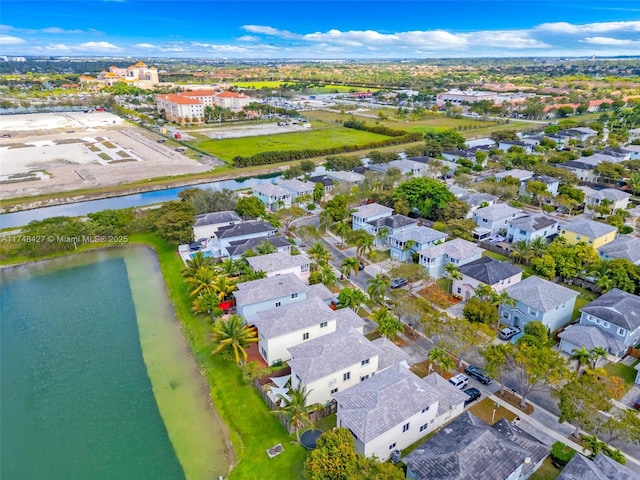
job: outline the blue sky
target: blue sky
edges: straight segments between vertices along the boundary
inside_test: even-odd
[[[43,1],[31,0],[3,0],[0,15],[0,54],[9,55],[217,58],[284,58],[333,59],[465,57],[493,56],[506,57],[529,56],[586,56],[640,55],[640,2],[628,0],[558,0],[550,1],[528,0],[365,1],[313,0],[278,1],[132,0]]]

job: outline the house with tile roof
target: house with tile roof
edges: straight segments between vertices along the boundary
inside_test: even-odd
[[[501,322],[508,326],[519,327],[522,331],[527,323],[533,321],[540,321],[550,332],[554,332],[564,325],[570,323],[578,292],[535,276],[531,276],[514,285],[506,288],[506,292],[516,303],[512,306],[506,303],[499,306],[499,317]]]
[[[303,384],[309,394],[307,404],[328,404],[336,393],[341,392],[408,359],[408,355],[392,342],[383,337],[370,341],[361,332],[362,328],[357,329],[353,328],[339,328],[334,332],[289,348],[291,359],[287,362],[291,368],[292,387],[296,389],[299,384]],[[350,309],[341,309],[334,313],[340,314],[345,310],[355,315]]]
[[[266,222],[256,220],[254,221],[248,221],[227,225],[219,226],[212,235],[220,250],[224,250],[232,241],[245,240],[253,238],[273,236],[277,234],[277,229],[270,224]]]
[[[494,205],[498,202],[498,197],[489,194],[472,192],[467,192],[457,197],[462,201],[469,205],[469,211],[465,218],[469,219],[473,218],[473,213],[479,209],[489,206]],[[452,192],[453,194],[453,188],[451,188]]]
[[[250,281],[237,284],[237,290],[232,293],[236,300],[237,312],[250,324],[257,318],[258,312],[284,306],[311,297],[318,297],[328,306],[336,296],[321,284],[307,285],[293,273],[283,275]]]
[[[569,327],[559,334],[561,350],[568,353],[583,346],[590,350],[598,346],[604,348],[612,355],[620,357],[625,355],[628,347],[637,345],[640,341],[640,297],[636,295],[614,288],[580,309],[581,316],[578,324]]]
[[[472,216],[473,221],[478,225],[478,229],[486,230],[491,232],[491,234],[496,234],[502,231],[506,232],[509,221],[521,215],[521,210],[502,203],[496,204],[477,209]]]
[[[534,173],[530,171],[519,169],[511,169],[513,170],[508,170],[495,174],[496,180],[503,181],[506,177],[510,177],[514,178],[520,182],[521,184],[529,180],[534,177]]]
[[[614,240],[617,235],[617,227],[590,220],[578,220],[561,227],[559,233],[569,245],[574,245],[580,242],[586,243],[597,249],[602,246]]]
[[[311,259],[305,254],[291,255],[291,253],[286,252],[277,252],[269,254],[255,256],[246,258],[247,263],[254,272],[264,271],[267,277],[285,275],[289,273],[293,273],[304,282],[307,283],[310,270]]]
[[[556,480],[581,480],[585,479],[594,480],[640,480],[640,475],[627,467],[599,452],[592,461],[580,454],[574,455],[556,478]]]
[[[607,244],[601,246],[597,249],[600,256],[603,260],[620,259],[625,259],[636,265],[640,265],[640,239],[634,236],[628,235],[622,235]]]
[[[388,236],[387,241],[390,247],[390,254],[391,258],[401,261],[406,261],[411,259],[413,254],[425,249],[436,245],[445,241],[448,234],[423,226],[418,227],[402,231]]]
[[[393,209],[376,203],[372,203],[357,207],[351,212],[353,230],[364,230],[369,231],[369,222],[384,218],[389,217],[393,214]]]
[[[334,180],[339,183],[344,184],[351,186],[356,185],[360,185],[365,180],[365,176],[363,174],[349,171],[329,171],[324,174],[328,178]]]
[[[279,254],[291,254],[291,243],[287,238],[281,235],[272,235],[274,236],[258,237],[254,237],[230,241],[228,245],[221,251],[221,255],[233,260],[237,260],[243,257],[249,251],[258,252],[262,244],[271,244]]]
[[[462,266],[458,270],[461,275],[461,279],[454,279],[452,287],[452,295],[463,300],[468,300],[475,295],[475,291],[479,286],[484,285],[490,286],[498,293],[515,284],[521,281],[522,275],[522,270],[514,265],[504,262],[499,261],[487,256],[474,261]]]
[[[375,456],[382,461],[388,460],[394,450],[402,450],[462,413],[467,395],[436,373],[421,378],[411,372],[405,364],[400,363],[353,386],[346,391],[333,394],[337,404],[337,426],[349,429],[354,437],[356,451],[366,456]]]
[[[560,180],[554,177],[546,175],[534,175],[533,177],[521,183],[521,185],[518,194],[521,196],[530,196],[530,194],[527,190],[527,186],[529,182],[534,181],[541,182],[546,185],[546,189],[549,194],[550,195],[555,197],[558,193],[558,191],[560,184]]]
[[[476,245],[476,244],[460,238],[457,238],[419,251],[419,264],[423,266],[432,279],[437,279],[445,276],[445,266],[450,263],[458,267],[465,265],[481,258],[484,250]]]
[[[551,448],[503,418],[490,427],[469,412],[465,412],[405,457],[403,461],[407,466],[406,478],[413,480],[517,480],[529,478],[541,465],[550,452]]]
[[[311,200],[315,186],[315,183],[310,181],[303,181],[293,178],[295,179],[281,180],[279,181],[278,186],[290,192],[292,201],[297,203],[297,198],[303,196],[308,196]]]
[[[629,204],[629,200],[632,196],[631,194],[614,188],[608,188],[597,190],[584,186],[579,188],[584,192],[585,200],[585,213],[592,212],[594,208],[603,205],[604,203],[608,203],[612,214],[619,210],[626,210]]]
[[[560,224],[555,218],[542,214],[533,214],[531,215],[525,215],[511,219],[507,225],[506,241],[510,243],[515,243],[519,241],[531,242],[537,238],[542,238],[546,240],[553,236],[558,234]]]
[[[196,215],[193,230],[194,239],[211,238],[213,237],[215,232],[222,226],[231,226],[242,222],[242,218],[234,211],[220,211]]]
[[[418,220],[399,214],[395,214],[388,216],[369,221],[364,224],[364,229],[366,230],[375,237],[374,244],[377,245],[384,245],[388,244],[388,237],[391,235],[395,235],[408,230],[418,228]]]
[[[281,361],[289,361],[292,354],[289,350],[298,345],[316,340],[320,337],[332,334],[341,329],[355,329],[361,336],[364,321],[350,309],[333,310],[320,298],[316,296],[310,296],[281,306],[258,311],[255,317],[247,321],[255,326],[258,331],[258,346],[261,354],[268,365]]]
[[[288,189],[272,184],[262,184],[253,187],[253,196],[257,197],[265,206],[268,212],[274,212],[280,209],[287,208],[291,208],[292,200],[292,194]]]

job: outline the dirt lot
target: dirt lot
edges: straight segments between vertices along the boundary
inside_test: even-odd
[[[311,124],[299,122],[293,123],[291,120],[278,122],[230,127],[207,128],[190,131],[200,133],[214,139],[220,139],[235,138],[257,136],[272,135],[296,132],[311,128]],[[184,139],[189,140],[194,139],[187,134],[189,132],[181,132]]]
[[[0,198],[4,199],[80,189],[107,186],[164,176],[204,172],[211,168],[176,152],[173,148],[157,142],[158,137],[149,132],[126,123],[118,117],[105,112],[10,115],[0,117],[0,133],[4,138],[0,138]]]

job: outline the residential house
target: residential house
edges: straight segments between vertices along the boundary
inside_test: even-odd
[[[521,210],[512,207],[503,203],[496,204],[477,209],[472,216],[473,221],[477,224],[479,228],[490,232],[490,234],[497,234],[502,231],[506,233],[509,221],[522,214]]]
[[[387,244],[389,235],[395,235],[408,230],[418,228],[418,220],[399,214],[395,214],[390,216],[380,218],[367,222],[365,228],[369,233],[375,236],[375,245],[383,245]],[[382,232],[386,232],[386,235],[382,235]]]
[[[257,197],[266,207],[267,211],[272,212],[284,208],[290,208],[292,201],[292,195],[290,191],[277,185],[269,184],[261,184],[253,188],[253,195]]]
[[[495,178],[499,181],[503,181],[506,177],[510,177],[515,179],[520,182],[519,191],[526,187],[526,183],[534,177],[534,173],[526,170],[516,169],[511,169],[513,170],[508,170],[495,174]]]
[[[309,393],[307,404],[323,404],[328,404],[336,393],[341,392],[399,363],[408,359],[408,355],[388,339],[382,337],[373,341],[368,340],[360,331],[353,328],[340,328],[333,333],[307,341],[289,349],[291,357],[288,363],[291,368],[292,387],[296,389],[299,383],[303,384]],[[337,310],[338,314],[344,310]]]
[[[243,317],[250,325],[257,317],[259,312],[286,305],[311,297],[318,297],[328,306],[336,296],[321,284],[307,285],[293,273],[280,275],[237,284],[237,290],[232,293],[236,300],[237,313]]]
[[[242,218],[234,211],[220,211],[196,215],[193,227],[193,237],[195,240],[212,238],[219,227],[235,225],[242,222]]]
[[[640,145],[628,145],[624,147],[625,149],[626,150],[630,152],[629,157],[630,160],[639,160],[640,158]]]
[[[302,196],[310,198],[308,201],[312,201],[313,193],[315,187],[315,183],[310,181],[303,181],[293,178],[295,179],[283,180],[279,180],[278,186],[290,192],[292,202],[298,203],[296,199]]]
[[[465,159],[470,161],[475,162],[476,158],[475,151],[469,150],[446,150],[442,152],[442,157],[447,160],[454,162],[456,162],[460,159]]]
[[[596,347],[603,347],[611,354],[617,357],[625,356],[628,347],[638,345],[640,338],[640,297],[616,288],[609,291],[580,309],[581,316],[578,324],[569,327],[558,335],[561,339],[560,349],[568,353],[583,346],[590,350]]]
[[[306,254],[292,255],[289,253],[276,252],[269,254],[245,258],[253,271],[257,272],[262,271],[266,273],[267,277],[271,277],[283,275],[290,273],[294,274],[303,281],[307,282],[310,271],[310,267],[311,261]]]
[[[558,234],[559,224],[555,218],[542,214],[533,214],[531,215],[524,215],[513,219],[508,222],[506,240],[511,243],[515,243],[519,241],[531,242],[537,238],[542,238],[546,240],[550,237]]]
[[[460,267],[481,258],[484,250],[476,245],[476,244],[460,238],[457,238],[419,251],[419,264],[423,266],[431,278],[437,279],[445,276],[446,271],[445,266],[450,263],[458,267]]]
[[[475,295],[476,288],[483,284],[491,287],[498,293],[504,290],[508,287],[521,281],[522,275],[522,270],[514,265],[496,260],[490,257],[481,257],[481,258],[462,266],[458,269],[462,276],[462,279],[454,279],[452,287],[452,295],[466,301]]]
[[[470,209],[465,218],[471,219],[474,212],[481,208],[496,204],[498,200],[498,197],[489,194],[483,193],[467,193],[458,197],[458,199],[468,204]]]
[[[402,450],[445,423],[463,412],[466,394],[435,373],[422,379],[409,370],[406,365],[399,364],[355,385],[345,391],[334,394],[337,405],[337,427],[349,428],[355,439],[355,448],[358,453],[368,456],[375,456],[382,461],[388,460],[394,450]]]
[[[507,295],[516,302],[513,306],[506,303],[499,306],[499,318],[505,325],[518,327],[523,330],[524,326],[531,321],[540,321],[550,332],[554,332],[564,325],[570,323],[578,292],[535,276],[531,276],[506,289]]]
[[[530,154],[534,153],[534,146],[519,140],[514,140],[510,141],[500,141],[498,145],[498,149],[504,151],[508,151],[512,147],[519,147],[523,149],[526,153]]]
[[[556,478],[556,480],[613,480],[640,480],[640,475],[627,467],[599,452],[592,461],[581,454],[574,455]]]
[[[522,196],[527,196],[531,195],[527,190],[527,186],[530,181],[535,181],[545,183],[547,192],[552,196],[556,196],[558,192],[560,181],[559,179],[545,175],[534,175],[533,177],[526,181],[521,184],[518,194]]]
[[[579,128],[574,128],[557,131],[556,135],[583,142],[592,137],[597,136],[598,132],[592,129],[585,127],[577,127]]]
[[[412,254],[445,241],[448,234],[423,226],[418,227],[392,234],[387,237],[388,244],[390,245],[390,254],[391,258],[401,261],[405,261],[412,258]]]
[[[361,335],[364,321],[350,309],[342,309],[336,312],[326,304],[322,299],[315,296],[311,296],[280,306],[258,311],[255,317],[247,321],[255,326],[258,331],[258,345],[260,353],[268,365],[281,361],[289,361],[291,357],[290,349],[304,342],[311,341],[323,336],[332,334],[340,329],[356,328]]]
[[[617,234],[617,227],[590,220],[578,220],[561,227],[560,234],[568,244],[574,245],[580,242],[587,243],[597,249],[602,246],[614,240]]]
[[[391,216],[393,213],[393,209],[376,203],[371,203],[356,208],[352,213],[352,230],[365,230],[371,233],[369,230],[369,226],[368,222]]]
[[[597,190],[585,186],[583,187],[578,187],[585,193],[585,212],[587,213],[591,211],[596,207],[608,203],[608,208],[611,209],[611,214],[612,214],[619,210],[626,210],[629,204],[629,200],[632,196],[631,194],[612,188],[608,188]]]
[[[640,140],[640,128],[635,128],[630,130],[629,131],[629,142],[632,142],[636,140]]]
[[[243,257],[247,252],[252,251],[257,254],[261,245],[266,244],[272,245],[278,253],[285,254],[291,254],[291,244],[288,238],[281,235],[273,235],[275,236],[258,237],[236,240],[231,241],[221,252],[222,256],[225,256],[233,260],[237,260]]]
[[[630,160],[631,151],[627,150],[626,147],[621,148],[615,147],[607,146],[602,149],[600,153],[611,156],[617,158],[619,162],[624,161]]]
[[[636,237],[623,235],[606,244],[601,246],[597,249],[601,258],[606,260],[617,259],[615,258],[625,259],[636,265],[640,265],[640,240]]]
[[[424,176],[426,171],[427,167],[424,163],[415,161],[410,159],[401,159],[399,160],[395,160],[388,162],[388,166],[392,168],[396,168],[400,170],[403,175],[408,175],[416,177],[420,177]]]
[[[594,183],[598,181],[599,176],[595,171],[595,167],[602,163],[620,163],[622,159],[601,153],[594,153],[593,155],[586,157],[582,157],[576,160],[572,160],[556,166],[566,169],[575,173],[580,180],[589,183]]]
[[[550,452],[549,447],[528,433],[503,418],[491,427],[470,413],[466,412],[452,422],[406,456],[403,460],[407,467],[406,478],[413,480],[523,480],[529,478],[541,465]]]
[[[332,192],[334,187],[338,182],[324,175],[319,175],[315,176],[309,178],[309,181],[315,184],[320,183],[324,186],[324,194],[329,196]]]
[[[236,241],[247,240],[253,238],[260,238],[265,241],[267,237],[277,235],[277,229],[267,222],[259,221],[247,221],[229,225],[219,226],[216,231],[212,234],[215,246],[221,253],[221,255],[228,256],[226,249],[232,242]]]
[[[359,185],[363,183],[366,177],[362,174],[354,172],[340,171],[329,171],[325,173],[325,176],[339,183],[345,184],[351,186]]]

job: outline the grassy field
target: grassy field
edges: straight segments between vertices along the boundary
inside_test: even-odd
[[[354,92],[369,91],[373,92],[379,90],[375,88],[368,88],[344,85],[326,85],[308,89],[311,94],[345,93]],[[237,87],[258,89],[267,88],[277,89],[284,84],[290,84],[295,82],[269,81],[251,81],[249,82],[234,82],[233,85]]]
[[[543,462],[540,468],[534,472],[530,478],[530,480],[555,480],[560,474],[561,470],[555,467],[548,456]]]
[[[614,375],[619,377],[623,379],[625,383],[625,391],[627,391],[634,385],[637,372],[633,366],[626,365],[621,362],[616,363],[609,363],[604,367],[610,375]],[[634,365],[638,363],[637,360]]]
[[[499,261],[508,261],[509,257],[506,256],[495,252],[490,251],[486,250],[488,251],[483,252],[482,257],[487,256]]]
[[[189,142],[195,147],[218,157],[230,163],[235,155],[249,156],[266,151],[275,151],[329,148],[344,145],[360,145],[385,139],[389,137],[368,132],[345,128],[340,126],[323,123],[314,123],[313,128],[307,131],[274,135],[225,139],[219,140],[212,139]]]

